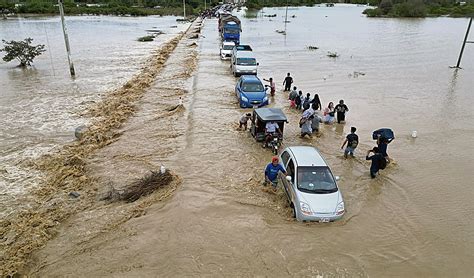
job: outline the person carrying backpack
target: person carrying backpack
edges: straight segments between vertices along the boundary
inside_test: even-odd
[[[368,151],[366,156],[366,160],[371,160],[371,164],[370,171],[371,178],[375,178],[380,169],[385,169],[387,162],[386,160],[380,152],[378,148],[379,147],[374,147],[373,149]],[[374,155],[369,156],[369,155],[372,151]]]
[[[358,135],[355,134],[356,130],[356,127],[351,127],[351,133],[346,136],[346,138],[341,147],[342,150],[346,144],[347,142],[347,146],[345,150],[344,151],[344,157],[347,158],[347,157],[350,153],[351,157],[354,157],[354,152],[356,148],[358,145],[359,140]]]

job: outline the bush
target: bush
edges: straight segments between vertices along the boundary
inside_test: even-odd
[[[379,17],[383,15],[382,11],[380,11],[382,10],[378,8],[372,9],[374,8],[370,8],[363,11],[364,12],[362,13],[367,15],[367,17]]]
[[[397,4],[394,5],[390,13],[391,14],[397,17],[425,17],[426,15],[426,8],[423,2],[416,0],[417,1],[408,2]]]
[[[384,13],[385,15],[389,13],[393,6],[393,4],[391,0],[382,0],[379,5],[378,7],[381,11],[383,15]]]
[[[7,0],[0,0],[0,17],[6,17],[6,15],[10,14],[15,12],[15,5],[11,2]]]
[[[149,42],[154,40],[154,36],[148,35],[150,36],[144,36],[137,39],[138,41],[143,42]]]
[[[41,45],[33,46],[31,44],[33,40],[32,38],[27,38],[22,41],[9,41],[1,40],[5,44],[4,48],[0,49],[0,52],[6,52],[6,54],[3,58],[4,62],[9,62],[15,59],[19,60],[20,64],[19,66],[23,67],[30,66],[36,56],[38,56],[47,50],[44,49],[45,45]]]

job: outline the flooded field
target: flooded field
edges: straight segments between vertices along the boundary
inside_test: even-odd
[[[176,23],[175,17],[163,17],[131,18],[102,16],[104,17],[66,17],[71,45],[72,55],[77,75],[75,79],[70,78],[61,26],[59,17],[17,19],[1,20],[0,25],[0,39],[11,40],[19,40],[29,37],[34,39],[33,44],[45,44],[47,51],[36,59],[33,68],[23,70],[16,67],[15,61],[8,63],[0,60],[0,109],[2,130],[0,136],[0,218],[9,214],[18,206],[26,203],[26,192],[37,184],[40,173],[26,167],[30,161],[58,146],[73,140],[75,128],[88,122],[87,118],[81,116],[85,109],[103,96],[107,91],[122,85],[137,72],[149,56],[150,52],[188,26]],[[146,30],[161,30],[165,33],[152,42],[144,43],[135,40],[147,34]]]
[[[251,44],[260,63],[259,76],[276,78],[278,91],[270,106],[283,107],[290,121],[285,130],[285,145],[312,145],[319,148],[336,174],[343,178],[339,183],[348,210],[342,221],[328,224],[302,224],[292,220],[282,194],[271,194],[261,190],[262,169],[270,160],[272,154],[256,143],[248,133],[237,130],[236,121],[246,110],[239,108],[233,91],[236,79],[230,75],[228,62],[220,61],[218,55],[219,40],[216,20],[206,20],[198,44],[199,60],[193,76],[187,79],[188,57],[192,51],[187,41],[178,46],[155,83],[137,104],[139,111],[121,129],[121,137],[92,156],[88,162],[89,171],[104,184],[120,184],[137,173],[164,165],[179,175],[181,183],[171,199],[150,207],[147,213],[111,229],[103,229],[111,207],[92,208],[77,215],[62,225],[56,238],[35,254],[30,267],[32,276],[185,276],[198,275],[227,276],[340,276],[471,277],[474,273],[474,222],[472,217],[474,190],[470,185],[473,178],[474,152],[468,145],[474,134],[473,118],[474,50],[467,46],[463,63],[464,69],[456,72],[448,67],[455,64],[467,23],[465,19],[440,18],[417,20],[393,19],[367,19],[361,15],[362,7],[338,5],[333,8],[320,7],[291,9],[286,37],[274,31],[284,29],[284,9],[265,9],[266,14],[278,14],[274,17],[241,18],[243,26],[242,43]],[[343,98],[350,109],[345,125],[323,126],[320,136],[309,139],[299,139],[298,112],[289,109],[281,83],[287,72],[291,72],[299,89],[312,94],[319,92],[323,105]],[[392,127],[397,137],[388,149],[394,161],[377,179],[371,180],[368,173],[369,165],[364,161],[365,151],[373,146],[371,131],[381,127]],[[57,144],[71,140],[72,129],[84,120],[79,116],[66,130],[60,120],[51,121],[58,126],[42,141],[35,137],[38,145]],[[361,141],[355,159],[344,160],[340,146],[351,126],[356,126]],[[37,150],[35,145],[25,148],[21,140],[12,138],[8,142],[19,151],[8,153],[16,158]],[[15,78],[1,65],[0,80],[9,84],[24,84]],[[8,183],[2,198],[8,199],[24,181],[19,179],[14,183]],[[101,83],[100,78],[107,78],[106,89],[117,85],[108,78],[91,75],[84,86]],[[24,123],[15,138],[23,138],[35,125]],[[26,112],[28,105],[23,104],[21,113],[42,124],[44,120]],[[184,97],[184,110],[170,110],[180,97]],[[327,51],[336,51],[341,55],[335,59],[326,57]],[[93,101],[103,92],[95,86]],[[123,71],[121,77],[125,79],[134,72]],[[124,205],[116,208],[117,215],[128,207]],[[418,132],[418,139],[409,136],[414,129]],[[319,50],[309,51],[308,45],[318,46]],[[30,174],[28,169],[19,164],[18,169]],[[31,84],[31,95],[39,85]],[[14,89],[8,89],[6,95],[13,95]],[[26,175],[19,173],[19,177],[29,180]],[[355,78],[354,72],[364,72]]]

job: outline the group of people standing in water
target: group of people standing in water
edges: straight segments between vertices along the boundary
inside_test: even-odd
[[[327,106],[323,108],[319,96],[316,92],[312,98],[310,93],[305,94],[295,86],[291,89],[294,81],[289,72],[282,83],[285,87],[284,91],[289,92],[288,97],[290,103],[290,107],[294,108],[298,110],[302,110],[302,114],[299,123],[301,130],[301,137],[307,136],[312,137],[312,132],[319,132],[319,123],[332,124],[336,122],[339,124],[345,123],[346,117],[346,113],[350,110],[342,98],[336,106],[333,102],[329,102]],[[380,169],[384,169],[390,161],[387,152],[387,146],[390,142],[381,137],[377,138],[377,146],[367,152],[366,159],[371,161],[370,176],[375,178]],[[346,137],[341,147],[344,151],[344,157],[347,158],[349,156],[353,157],[359,141],[358,135],[356,133],[356,127],[351,127],[351,131]],[[318,111],[322,111],[322,117]]]
[[[319,132],[319,123],[333,124],[336,120],[338,124],[345,122],[345,117],[349,109],[342,99],[339,102],[335,107],[333,102],[331,102],[323,109],[319,95],[315,94],[313,98],[309,92],[304,96],[302,91],[297,89],[296,85],[290,91],[291,86],[294,82],[289,72],[283,83],[285,87],[284,91],[289,91],[288,98],[290,102],[290,107],[303,111],[300,121],[301,137],[305,137],[307,134],[310,138],[313,132]],[[316,111],[322,111],[322,118]]]
[[[312,98],[310,93],[303,95],[302,91],[298,90],[296,86],[291,87],[294,81],[289,72],[283,82],[284,92],[289,92],[288,97],[291,108],[302,111],[301,117],[299,121],[299,126],[301,130],[300,136],[303,138],[307,136],[311,138],[313,133],[318,132],[320,123],[331,125],[337,121],[338,124],[345,123],[346,117],[346,113],[350,110],[342,98],[336,106],[332,101],[323,109],[319,95],[316,93]],[[380,169],[384,169],[390,161],[387,152],[387,147],[393,138],[387,140],[382,137],[377,137],[377,146],[367,152],[366,159],[371,161],[370,176],[375,178]],[[356,127],[351,127],[351,133],[346,136],[341,148],[344,149],[344,157],[348,159],[348,156],[354,157],[354,154],[359,142]],[[269,82],[270,93],[273,97],[277,89],[273,78],[263,80]],[[240,128],[247,128],[247,121],[250,120],[250,114],[245,114],[240,120]]]

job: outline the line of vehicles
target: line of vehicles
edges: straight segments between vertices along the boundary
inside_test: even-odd
[[[265,108],[269,103],[267,88],[257,76],[259,64],[250,45],[240,45],[241,21],[227,10],[218,13],[219,21],[219,30],[222,41],[220,48],[220,59],[225,60],[230,60],[230,68],[233,75],[239,78],[235,86],[235,92],[241,108],[253,108],[250,132],[257,142],[265,142],[263,147],[270,147],[273,153],[277,155],[283,140],[283,132],[284,126],[288,121],[286,116],[280,108]],[[286,170],[286,175],[279,174],[277,182],[282,184],[293,212],[293,216],[299,221],[307,221],[330,222],[342,218],[345,212],[344,200],[336,182],[340,178],[333,175],[327,163],[316,148],[309,146],[292,146],[284,149],[279,156],[279,160]],[[280,132],[275,132],[270,135],[266,130],[267,123],[276,123]]]

